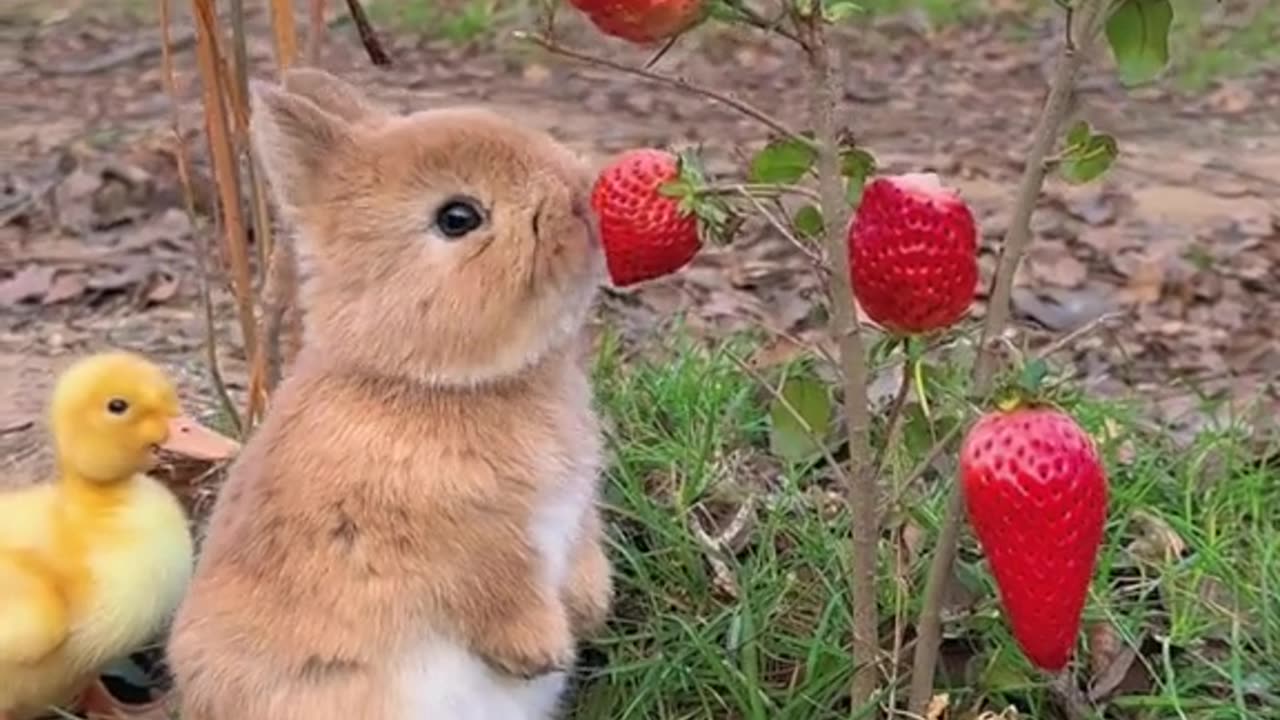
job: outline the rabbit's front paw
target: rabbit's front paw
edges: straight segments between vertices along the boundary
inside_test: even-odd
[[[485,662],[499,672],[528,680],[571,669],[576,659],[576,648],[564,607],[558,604],[542,603],[495,627],[478,650]]]

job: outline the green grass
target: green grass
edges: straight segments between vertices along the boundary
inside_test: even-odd
[[[661,354],[623,363],[617,345],[607,344],[595,369],[599,402],[611,425],[612,463],[606,488],[619,596],[613,620],[587,651],[572,717],[588,720],[715,718],[818,720],[851,716],[844,696],[850,676],[846,553],[847,517],[820,501],[825,481],[815,470],[790,466],[769,456],[768,395],[731,360],[750,353],[749,340],[704,348],[676,334]],[[1107,718],[1280,718],[1280,527],[1280,478],[1275,468],[1260,467],[1239,438],[1228,431],[1205,433],[1189,448],[1177,449],[1167,438],[1141,431],[1132,408],[1076,398],[1067,407],[1101,442],[1111,477],[1110,521],[1085,620],[1112,622],[1121,641],[1139,649],[1134,675],[1141,682],[1107,702]],[[1050,718],[1044,684],[1017,649],[1001,620],[992,582],[973,540],[966,536],[957,575],[972,599],[945,627],[952,709],[1000,710],[1012,703],[1033,718]],[[926,476],[924,486],[889,509],[890,525],[921,532],[925,549],[909,561],[901,583],[892,572],[895,542],[882,542],[881,605],[886,640],[893,634],[895,606],[914,618],[950,471]],[[719,590],[706,554],[690,528],[696,516],[725,517],[749,495],[757,501],[757,524],[741,551],[725,558],[739,589],[735,597]],[[1139,514],[1157,517],[1187,545],[1182,557],[1151,562],[1126,549],[1140,533]],[[910,443],[895,464],[907,467],[925,443]],[[946,399],[940,397],[932,410],[945,413]],[[1089,657],[1083,638],[1077,658]]]
[[[1175,0],[1175,19],[1174,36],[1171,50],[1174,55],[1174,79],[1181,88],[1194,92],[1202,91],[1214,81],[1221,78],[1246,75],[1264,67],[1280,65],[1280,6],[1275,3],[1243,3],[1238,0],[1226,4],[1236,10],[1227,16],[1209,15],[1209,8],[1200,0]]]
[[[495,33],[510,27],[521,12],[521,3],[498,0],[372,0],[368,8],[372,20],[380,26],[390,27],[406,32],[463,45],[492,38]]]

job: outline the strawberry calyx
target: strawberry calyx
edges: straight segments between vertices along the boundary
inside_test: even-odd
[[[1006,412],[1027,408],[1051,408],[1062,410],[1060,382],[1050,380],[1051,368],[1043,358],[1018,358],[1010,369],[1001,374],[991,395],[993,405],[1001,411]]]
[[[659,194],[678,200],[677,209],[684,216],[693,215],[697,218],[699,236],[702,241],[724,238],[729,234],[733,214],[728,204],[714,193],[706,192],[709,184],[704,166],[697,151],[689,147],[676,152],[676,177],[660,185],[658,189]]]

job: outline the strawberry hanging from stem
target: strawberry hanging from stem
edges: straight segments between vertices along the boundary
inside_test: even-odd
[[[591,204],[599,219],[601,239],[610,276],[614,285],[621,287],[671,274],[687,265],[702,247],[704,234],[721,231],[730,217],[726,206],[716,198],[699,192],[705,185],[704,174],[692,151],[676,154],[653,148],[639,148],[623,152],[601,172],[593,188]]]
[[[1016,396],[980,418],[970,429],[961,448],[959,475],[969,520],[990,565],[1011,630],[1026,656],[1042,670],[1061,671],[1070,659],[1080,627],[1082,611],[1104,533],[1109,493],[1107,475],[1092,439],[1069,414],[1055,407]],[[1022,374],[1037,385],[1043,364],[1035,360]]]

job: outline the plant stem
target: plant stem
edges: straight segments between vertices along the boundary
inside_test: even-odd
[[[847,254],[847,235],[845,231],[849,213],[841,181],[837,126],[841,93],[839,76],[833,67],[835,54],[827,41],[825,24],[817,12],[813,14],[810,50],[812,117],[818,148],[817,164],[822,215],[824,219],[833,330],[838,340],[842,369],[844,397],[843,405],[848,432],[850,461],[846,497],[852,522],[851,579],[854,673],[851,690],[852,712],[864,713],[874,701],[879,679],[878,597],[876,584],[879,517],[877,510],[877,478],[868,440],[871,422],[867,390],[867,363],[860,323],[855,312]]]
[[[271,24],[276,58],[279,69],[282,72],[292,66],[296,60],[297,52],[297,38],[293,7],[290,0],[270,0],[270,8]]]
[[[235,434],[241,437],[243,428],[242,421],[222,376],[217,356],[217,343],[208,267],[208,258],[211,248],[208,233],[199,223],[191,180],[189,161],[180,121],[180,104],[176,84],[173,59],[173,41],[170,30],[171,22],[171,9],[169,0],[159,0],[159,15],[162,44],[162,75],[166,92],[170,100],[172,112],[171,125],[175,140],[175,158],[184,200],[184,208],[193,231],[200,238],[196,253],[197,269],[205,330],[204,346],[209,373],[223,411]]]
[[[906,404],[912,384],[913,376],[913,364],[912,359],[904,348],[901,378],[899,387],[890,407],[884,438],[879,458],[876,464],[877,470],[877,475],[883,475],[887,465],[892,447],[896,444],[897,438]]]
[[[326,0],[308,0],[308,29],[306,40],[304,57],[307,65],[314,67],[319,66],[321,52],[327,30],[325,18],[326,14]]]
[[[973,370],[973,396],[982,399],[989,393],[999,357],[996,340],[1002,334],[1010,313],[1010,300],[1014,277],[1031,237],[1030,223],[1045,177],[1045,161],[1057,141],[1060,128],[1068,113],[1080,64],[1100,28],[1109,0],[1079,0],[1067,20],[1066,36],[1059,51],[1049,92],[1033,136],[1032,146],[1026,159],[1009,228],[1004,239]],[[963,494],[953,484],[926,582],[925,594],[918,624],[908,710],[922,714],[931,698],[941,638],[941,600],[952,572],[964,509]]]
[[[521,31],[515,31],[514,36],[534,43],[554,54],[581,62],[607,68],[654,82],[667,85],[690,93],[714,100],[758,121],[784,136],[791,137],[812,147],[813,142],[792,130],[784,123],[761,110],[730,95],[708,88],[694,84],[680,77],[666,75],[573,50],[557,43],[549,38]]]
[[[256,353],[256,324],[253,303],[253,286],[247,248],[247,239],[241,211],[241,185],[232,132],[235,118],[230,116],[235,106],[229,107],[227,95],[234,90],[224,79],[215,4],[212,0],[193,0],[193,11],[197,32],[197,64],[202,87],[206,131],[222,217],[226,255],[231,271],[231,278],[246,359],[252,361]],[[252,425],[254,399],[250,397],[250,410],[245,419],[245,429]]]
[[[391,59],[383,48],[361,3],[357,0],[345,0],[350,15],[356,27],[361,43],[373,65],[380,67],[386,67],[391,65]]]

